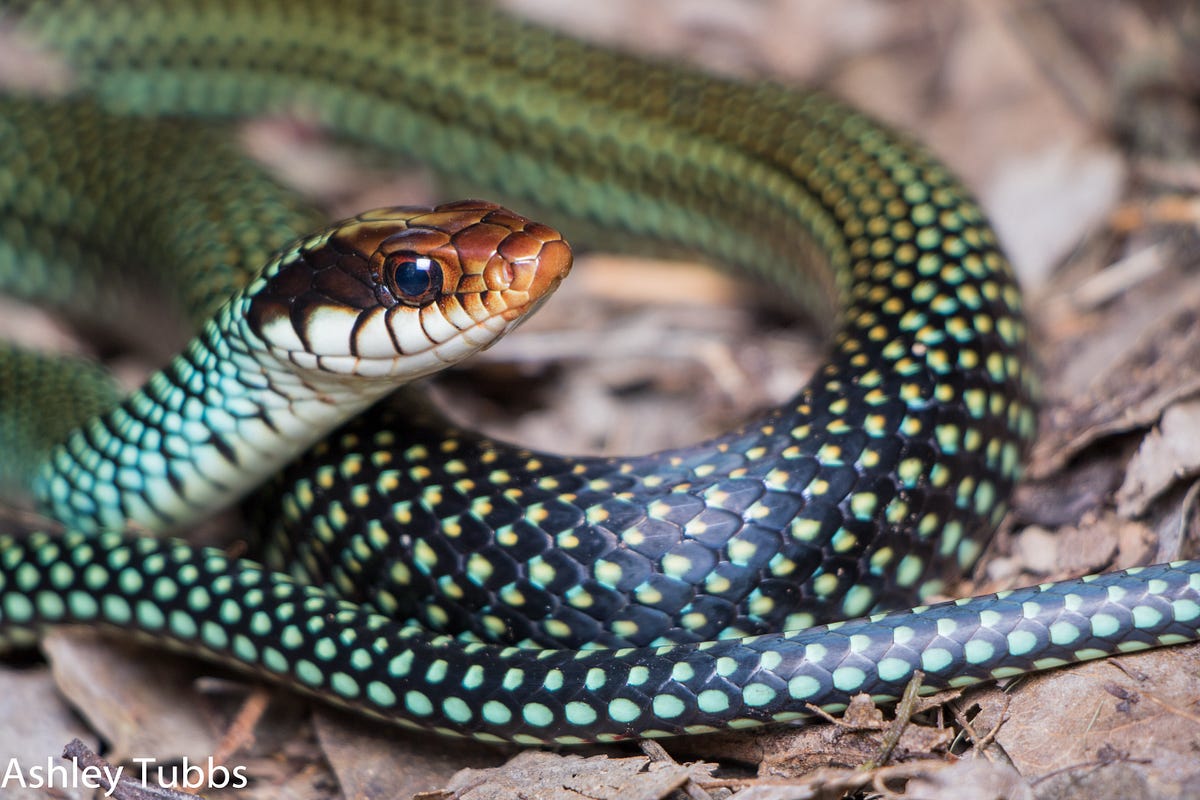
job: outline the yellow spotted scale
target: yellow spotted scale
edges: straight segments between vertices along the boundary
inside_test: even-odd
[[[0,2],[19,30],[69,61],[80,89],[111,109],[148,115],[179,112],[223,116],[297,109],[338,134],[420,158],[459,187],[494,194],[598,246],[700,256],[768,288],[834,325],[830,360],[795,399],[743,428],[697,446],[635,458],[577,459],[513,448],[449,426],[408,397],[376,407],[320,443],[253,500],[252,515],[265,537],[260,562],[242,561],[176,541],[116,533],[37,534],[0,539],[0,623],[14,642],[47,624],[70,620],[135,631],[405,726],[492,741],[543,744],[686,734],[805,719],[811,704],[836,712],[856,691],[894,700],[918,668],[927,692],[1195,638],[1200,627],[1200,563],[1183,562],[868,617],[927,599],[972,565],[1003,514],[1035,426],[1034,391],[1018,289],[979,208],[934,158],[835,100],[766,82],[743,83],[585,45],[470,2],[264,0]]]

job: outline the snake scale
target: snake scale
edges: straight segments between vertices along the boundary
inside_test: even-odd
[[[7,209],[0,255],[7,289],[69,308],[84,293],[86,315],[125,319],[107,272],[114,263],[183,261],[180,303],[200,320],[229,294],[252,306],[265,278],[247,280],[229,263],[284,266],[308,245],[320,250],[338,231],[284,245],[321,224],[201,124],[135,118],[186,114],[215,118],[297,110],[340,136],[424,161],[456,187],[530,210],[596,247],[699,256],[788,299],[834,328],[829,360],[796,398],[748,425],[700,445],[633,458],[574,458],[523,450],[451,427],[407,394],[374,406],[311,447],[254,497],[250,517],[264,538],[258,562],[118,528],[125,518],[159,529],[201,512],[161,501],[162,491],[193,498],[188,465],[166,468],[155,414],[75,432],[8,424],[27,455],[8,467],[69,530],[0,538],[0,625],[11,644],[59,621],[114,627],[253,672],[405,727],[528,745],[698,733],[810,718],[810,704],[836,712],[858,691],[891,701],[919,669],[927,692],[1197,638],[1200,630],[1200,562],[1179,562],[909,610],[970,568],[1003,515],[1035,429],[1035,388],[1018,288],[981,211],[944,168],[918,147],[837,101],[768,82],[740,82],[583,44],[472,2],[129,0],[0,3],[12,29],[66,59],[76,85],[72,111],[11,100],[1,124],[23,170],[0,172]],[[224,419],[220,391],[203,392],[183,377],[144,391],[206,420]],[[62,418],[80,421],[117,399],[86,369]],[[303,323],[333,319],[332,333],[312,337],[356,354],[357,322],[316,310]],[[114,489],[95,455],[38,457],[54,443],[82,438],[111,458]],[[224,333],[188,363],[200,376],[221,373]],[[49,132],[57,114],[84,146],[60,151]],[[156,146],[176,155],[143,159],[153,177],[135,179],[137,153]],[[59,395],[55,369],[35,360],[26,369]],[[184,229],[152,238],[160,214],[189,220]],[[511,226],[543,243],[558,241],[550,230],[527,221]],[[250,184],[242,201],[223,193],[241,177]],[[215,313],[236,330],[235,303]],[[413,289],[412,276],[387,284]]]

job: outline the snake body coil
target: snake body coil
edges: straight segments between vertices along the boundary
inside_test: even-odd
[[[528,744],[667,735],[804,718],[808,702],[836,710],[856,691],[894,699],[917,668],[927,672],[926,690],[967,684],[1114,652],[1195,639],[1200,625],[1200,565],[1187,562],[804,630],[810,626],[920,602],[971,566],[1002,516],[1034,429],[1033,383],[1018,289],[979,208],[934,159],[836,101],[770,84],[725,80],[584,45],[466,2],[224,3],[196,2],[12,3],[17,26],[69,60],[81,89],[121,112],[227,115],[300,108],[337,133],[418,157],[459,184],[547,214],[563,227],[603,246],[696,254],[768,285],[836,325],[830,361],[795,399],[752,424],[702,445],[630,459],[576,459],[515,449],[445,426],[408,402],[380,406],[309,451],[254,503],[268,540],[262,566],[172,542],[108,532],[0,541],[0,619],[14,632],[68,620],[130,627],[407,726]],[[67,526],[91,527],[65,508],[58,515]]]

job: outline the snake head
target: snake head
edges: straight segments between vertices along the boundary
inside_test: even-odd
[[[485,201],[464,201],[435,207],[393,207],[374,210],[342,222],[286,251],[246,292],[246,323],[279,359],[335,375],[411,380],[439,370],[491,345],[521,321],[555,290],[573,263],[571,251],[559,232]]]

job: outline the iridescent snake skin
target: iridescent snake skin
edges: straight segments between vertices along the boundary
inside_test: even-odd
[[[45,509],[71,530],[0,539],[0,622],[13,642],[59,621],[117,627],[251,671],[370,715],[437,733],[537,744],[688,734],[808,718],[812,705],[836,712],[858,691],[892,701],[919,669],[927,692],[1199,637],[1200,562],[1188,561],[863,618],[930,598],[973,565],[1005,510],[1035,428],[1035,392],[1018,289],[980,209],[933,158],[837,101],[770,83],[743,83],[585,45],[468,2],[68,2],[4,4],[16,30],[62,56],[72,67],[77,90],[110,111],[146,115],[186,112],[215,118],[296,109],[339,135],[423,160],[455,186],[534,211],[581,240],[607,248],[696,255],[767,287],[834,325],[830,359],[796,398],[753,423],[701,445],[634,458],[572,458],[517,449],[448,426],[409,396],[372,407],[289,464],[253,501],[251,517],[264,538],[257,562],[171,540],[115,531],[129,509],[159,506],[137,471],[158,454],[119,443],[122,426],[91,427],[93,442],[130,470],[129,490],[70,500],[54,468],[38,465]],[[268,213],[237,209],[212,223],[246,242],[243,222],[257,212],[290,231],[280,242],[251,242],[238,252],[275,247],[306,229],[308,213],[260,198]],[[49,157],[54,145],[32,133],[15,145],[33,179],[73,186],[80,173]],[[45,242],[47,270],[64,261],[59,239],[29,232],[54,214],[38,210],[4,232],[14,252]],[[218,186],[218,153],[189,166],[197,185]],[[142,526],[168,527],[173,514],[143,516]],[[115,126],[170,124],[117,118]],[[193,491],[169,469],[176,493]]]

